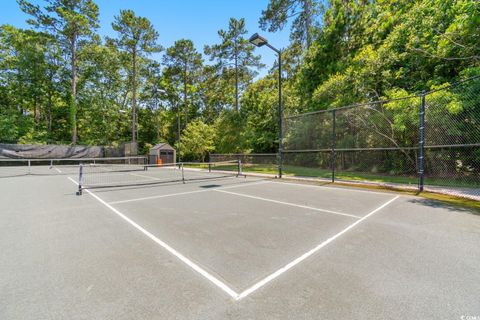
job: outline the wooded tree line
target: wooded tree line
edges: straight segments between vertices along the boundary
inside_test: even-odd
[[[182,158],[201,158],[207,152],[272,152],[276,150],[277,122],[277,68],[273,65],[265,77],[257,78],[259,69],[264,68],[249,41],[244,18],[231,18],[218,33],[218,43],[204,46],[203,52],[199,52],[191,39],[179,39],[169,49],[161,46],[162,25],[157,31],[147,18],[137,16],[132,10],[121,10],[111,23],[116,36],[104,39],[98,35],[99,9],[93,0],[45,0],[43,6],[35,5],[26,0],[18,0],[19,8],[30,16],[28,30],[9,25],[0,26],[0,142],[21,143],[60,143],[108,145],[137,140],[142,150],[162,140],[177,145],[180,127]],[[438,87],[466,77],[480,74],[480,2],[473,0],[328,0],[271,0],[260,16],[259,29],[275,32],[289,26],[291,30],[290,45],[281,53],[284,64],[284,110],[288,114],[333,108],[354,103],[397,97]],[[153,53],[161,53],[162,59],[153,59]]]

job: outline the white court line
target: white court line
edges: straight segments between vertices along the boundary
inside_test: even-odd
[[[84,190],[87,192],[101,203],[145,235],[168,251],[187,265],[225,292],[237,301],[246,297],[275,279],[290,269],[297,265],[317,252],[321,249],[341,236],[374,214],[390,204],[401,196],[396,196],[358,220],[345,228],[341,231],[289,263],[242,292],[238,294],[224,283],[212,275],[174,249],[164,242],[159,239],[116,209],[88,190]],[[67,178],[78,186],[78,183],[73,179],[69,177]]]
[[[53,168],[57,171],[57,172],[62,173],[62,171],[56,167]]]
[[[225,191],[221,189],[214,189],[214,191],[245,197],[264,201],[271,202],[284,205],[292,206],[306,209],[327,213],[338,215],[347,216],[353,218],[360,219],[361,217],[360,216],[344,213],[334,211],[330,210],[317,208],[298,204],[281,201],[266,198],[255,196],[238,193],[229,191]]]
[[[263,183],[267,183],[267,181],[256,181],[256,182],[240,184],[226,187],[215,188],[200,190],[191,191],[168,194],[152,196],[146,197],[138,198],[109,202],[109,204],[118,204],[132,202],[148,200],[175,196],[191,194],[206,192],[217,190],[219,190],[235,188],[246,186],[262,184]]]
[[[206,189],[204,190],[199,190],[184,192],[175,193],[169,194],[152,196],[139,198],[124,200],[109,202],[109,204],[117,204],[133,202],[140,201],[169,197],[177,196],[182,195],[199,193],[206,192],[211,190]]]
[[[88,190],[84,190],[88,193],[93,197],[135,228],[176,257],[205,278],[214,284],[233,298],[237,300],[239,295],[233,290],[223,282],[212,275],[202,268],[180,253],[166,243],[161,240],[142,227],[119,211],[103,200],[95,194]],[[72,182],[78,185],[77,182],[69,177]]]
[[[389,195],[392,193],[384,192],[378,192],[367,190],[351,189],[348,187],[331,187],[319,185],[315,185],[306,183],[305,184],[290,182],[282,182],[284,181],[274,182],[272,180],[272,183],[298,186],[306,187],[321,188],[333,190],[341,190],[351,192],[356,192],[373,194],[384,195]],[[305,182],[314,182],[316,181],[312,181],[308,180]],[[352,188],[355,187],[352,184]],[[320,179],[319,182],[321,182]]]
[[[314,248],[307,252],[273,273],[263,279],[244,291],[239,294],[235,299],[240,300],[244,298],[265,285],[281,275],[290,269],[303,261],[333,241],[353,228],[375,213],[384,208],[401,196],[397,196],[385,203],[376,209],[372,211],[365,216],[358,220],[353,223],[335,235],[326,240]]]

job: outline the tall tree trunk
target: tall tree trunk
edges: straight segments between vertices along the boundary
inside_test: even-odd
[[[36,59],[33,63],[34,64],[33,69],[35,73],[34,79],[32,79],[34,88],[33,89],[33,115],[34,123],[33,121],[34,128],[35,130],[37,125],[38,119],[38,90],[37,85],[39,85],[39,82],[37,77],[36,76],[38,68]]]
[[[70,112],[71,116],[72,134],[72,144],[75,145],[77,144],[77,112],[76,99],[77,69],[76,62],[77,64],[76,47],[77,37],[78,36],[74,35],[71,40],[71,48],[70,46],[71,54],[71,93]]]
[[[137,140],[137,124],[136,103],[136,95],[137,91],[136,82],[136,72],[137,74],[136,65],[136,56],[137,52],[135,47],[132,52],[132,141],[134,144]]]
[[[311,44],[311,18],[312,15],[311,0],[304,0],[303,3],[303,9],[305,16],[305,24],[306,40],[307,48],[309,48]]]
[[[188,123],[188,114],[187,95],[187,67],[185,64],[184,69],[184,93],[184,103],[185,121],[185,128],[187,127]]]
[[[36,128],[37,123],[38,119],[37,110],[37,94],[35,91],[34,96],[33,108],[34,108],[33,112],[34,116],[33,114],[34,122],[34,128]]]
[[[52,94],[53,94],[49,89],[48,102],[48,106],[46,112],[47,113],[46,118],[47,133],[48,139],[51,139],[52,123]]]
[[[238,76],[238,52],[236,52],[235,55],[235,103],[236,111],[238,114],[239,110],[239,99]]]

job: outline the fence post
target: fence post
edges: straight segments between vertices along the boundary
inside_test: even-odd
[[[336,150],[336,111],[337,110],[333,109],[332,114],[332,133],[331,156],[331,168],[332,172],[331,181],[333,184],[335,181],[335,177],[336,157],[336,153],[335,148]]]
[[[184,163],[181,163],[180,166],[181,173],[182,179],[183,184],[185,184],[185,180],[184,169]]]
[[[420,118],[419,139],[420,137],[419,144],[419,192],[423,191],[424,187],[424,172],[425,170],[424,165],[425,165],[424,161],[425,157],[424,158],[425,136],[425,98],[426,94],[422,92],[421,99]]]

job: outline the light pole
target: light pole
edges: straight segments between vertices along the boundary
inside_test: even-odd
[[[178,162],[181,162],[180,147],[181,141],[181,128],[180,109],[180,105],[177,101],[177,131],[178,129],[177,136],[177,143],[178,141],[177,148],[178,158]]]
[[[277,49],[269,44],[267,39],[261,36],[257,33],[256,33],[250,37],[249,42],[258,47],[266,46],[271,49],[278,54],[278,174],[279,178],[282,178],[282,165],[283,161],[282,150],[283,146],[282,145],[282,120],[283,116],[282,107],[282,77],[281,54],[281,50]]]

